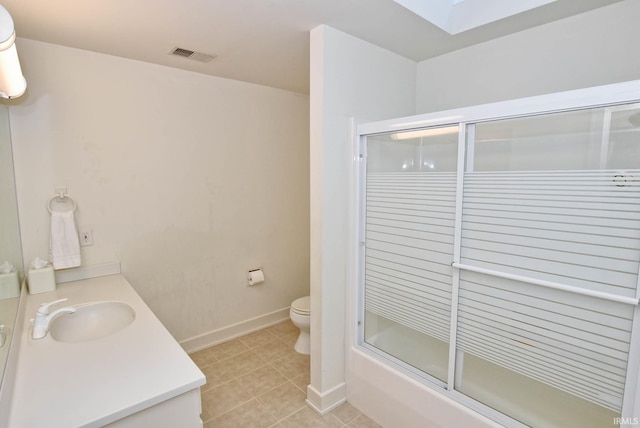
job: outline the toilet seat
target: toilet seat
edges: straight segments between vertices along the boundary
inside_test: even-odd
[[[306,316],[310,315],[310,296],[306,296],[296,299],[291,305],[291,311],[297,314]]]

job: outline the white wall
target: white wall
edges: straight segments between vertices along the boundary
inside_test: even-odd
[[[637,43],[640,38],[640,2],[636,0],[627,0],[578,15],[450,53],[419,63],[417,76],[417,113],[424,113],[491,102],[632,80],[640,78],[640,60]]]
[[[83,266],[121,260],[124,275],[179,341],[287,307],[293,299],[308,294],[309,260],[309,193],[308,95],[240,82],[19,38],[17,45],[28,86],[26,95],[13,103],[10,109],[24,257],[27,263],[36,256],[48,257],[49,215],[44,205],[57,186],[65,186],[78,205],[76,219],[80,229],[92,228],[94,245],[82,248]],[[246,287],[246,270],[263,266],[267,280],[262,286]]]
[[[344,372],[345,340],[345,297],[347,289],[355,285],[347,282],[350,240],[349,236],[352,157],[351,118],[362,120],[376,120],[413,114],[415,103],[415,63],[402,57],[326,26],[319,26],[311,32],[311,216],[311,333],[312,337],[311,384],[308,390],[308,400],[319,412],[327,411],[345,396]]]

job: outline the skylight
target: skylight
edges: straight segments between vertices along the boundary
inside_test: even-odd
[[[456,34],[520,13],[551,3],[557,0],[427,0],[393,0],[397,3],[408,9],[447,32],[451,34]]]

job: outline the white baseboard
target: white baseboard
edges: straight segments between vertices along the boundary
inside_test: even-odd
[[[317,413],[321,415],[325,415],[345,402],[346,402],[346,384],[343,382],[328,390],[322,393],[316,389],[311,385],[307,385],[307,395],[306,404],[310,407]]]
[[[231,325],[178,342],[187,353],[192,353],[233,339],[250,333],[280,322],[289,319],[289,306],[282,309]]]

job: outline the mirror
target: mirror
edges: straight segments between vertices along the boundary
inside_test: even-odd
[[[5,325],[0,340],[3,344],[0,348],[0,385],[3,378],[7,358],[9,351],[9,346],[14,329],[19,299],[20,289],[24,272],[18,215],[12,150],[8,109],[6,105],[0,103],[0,266],[6,261],[15,267],[15,272],[4,274],[0,273],[0,325]]]

